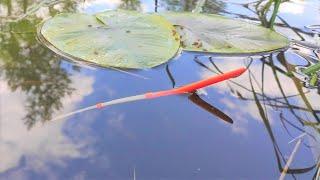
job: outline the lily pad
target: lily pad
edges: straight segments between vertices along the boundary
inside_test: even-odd
[[[181,36],[181,40],[182,48],[187,51],[206,51],[216,53],[255,53],[271,51],[283,48],[288,46],[289,40],[276,32],[266,28],[239,20],[232,19],[217,15],[207,15],[195,13],[163,13],[162,15],[169,21],[175,25],[177,31]]]
[[[131,68],[150,68],[161,64],[169,60],[174,57],[178,50],[180,45],[180,39],[173,26],[164,17],[154,14],[144,14],[131,11],[118,10],[114,11],[109,11],[95,15],[71,13],[60,14],[44,22],[39,29],[40,39],[50,48],[57,53],[71,59],[82,60],[106,67]]]

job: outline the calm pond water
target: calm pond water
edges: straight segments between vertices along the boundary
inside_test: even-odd
[[[134,9],[145,12],[164,11],[190,11],[195,8],[196,1],[161,0],[157,1],[141,0],[84,0],[74,1],[0,0],[0,179],[171,179],[278,179],[298,141],[288,142],[306,132],[285,177],[287,179],[311,179],[316,176],[320,149],[319,126],[315,126],[320,120],[320,98],[318,89],[305,88],[298,79],[290,75],[295,65],[307,65],[308,61],[295,53],[294,49],[262,55],[234,57],[226,57],[208,54],[183,53],[167,63],[149,70],[132,70],[126,73],[104,68],[80,65],[59,57],[36,41],[36,25],[43,20],[60,12],[76,12],[95,13],[110,9],[121,8]],[[50,122],[48,120],[62,114],[103,101],[152,91],[168,89],[205,78],[214,74],[250,64],[249,70],[239,78],[204,89],[199,94],[167,97],[146,101],[141,101],[118,105],[73,116],[65,120]],[[276,30],[291,39],[300,40],[316,43],[316,33],[304,27],[320,23],[320,0],[294,1],[281,4]],[[204,8],[204,13],[216,13],[226,16],[259,23],[253,4],[243,5],[251,1],[218,1],[208,0]],[[308,54],[308,57],[316,56],[311,49],[299,47],[299,52]],[[224,121],[226,115],[233,119],[233,125]]]

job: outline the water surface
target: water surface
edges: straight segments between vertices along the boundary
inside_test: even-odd
[[[0,1],[0,157],[0,179],[133,179],[135,170],[136,179],[278,179],[296,143],[289,143],[292,139],[307,132],[286,176],[287,179],[312,179],[316,174],[319,152],[319,129],[315,126],[306,126],[305,122],[320,123],[320,98],[318,90],[304,87],[299,79],[289,76],[295,65],[307,65],[308,61],[295,53],[292,49],[263,55],[235,57],[225,57],[213,54],[183,53],[167,63],[149,70],[131,70],[130,74],[105,68],[87,66],[72,62],[58,56],[38,43],[36,39],[35,26],[43,20],[60,12],[82,12],[91,14],[109,9],[124,8],[146,12],[179,11],[190,11],[195,8],[196,1],[180,1],[168,0],[154,1],[140,0],[124,1],[118,0],[102,1],[98,0],[84,1]],[[167,97],[118,105],[99,110],[82,113],[64,120],[52,122],[48,120],[62,114],[103,101],[158,90],[170,89],[248,64],[250,69],[239,78],[204,89],[197,95],[187,95]],[[315,0],[309,1],[294,1],[282,4],[277,21],[276,30],[291,39],[315,42],[315,34],[304,26],[320,23],[320,2]],[[211,1],[206,2],[203,13],[214,13],[258,23],[259,20],[252,5],[245,6],[249,1]],[[225,121],[226,116],[233,120],[233,125]],[[311,54],[312,50],[303,48],[301,51]]]

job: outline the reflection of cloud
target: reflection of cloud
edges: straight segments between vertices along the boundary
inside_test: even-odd
[[[53,9],[58,10],[56,11],[62,12],[64,10],[64,6],[60,3],[59,4],[55,4],[53,7]]]
[[[125,118],[125,114],[123,113],[112,113],[112,114],[111,118],[108,118],[107,121],[108,127],[107,127],[110,132],[114,131],[131,139],[133,139],[135,138],[134,134],[129,131],[129,130],[124,127],[124,122],[123,122]]]
[[[8,9],[6,8],[1,4],[0,5],[0,16],[4,16],[8,13],[5,11]]]
[[[307,132],[312,135],[315,139],[311,138],[311,136],[308,136],[308,142],[311,147],[312,147],[311,150],[313,154],[315,160],[318,160],[320,153],[320,139],[319,132],[317,132],[314,128],[310,127],[306,126],[308,127],[305,127],[306,132]],[[319,124],[317,127],[316,125],[316,127],[320,128]]]
[[[103,11],[109,9],[115,9],[120,5],[122,1],[120,0],[88,0],[81,3],[79,3],[78,8],[79,11],[89,13],[95,13]]]
[[[233,114],[234,117],[237,117],[232,126],[231,127],[233,132],[237,133],[238,134],[247,135],[248,132],[247,131],[248,120],[243,113],[243,111],[236,110],[237,106],[234,102],[235,101],[228,98],[222,98],[221,100],[220,98],[220,103],[225,105],[226,106],[226,110],[224,110],[226,114]]]
[[[247,134],[246,129],[248,122],[248,116],[252,118],[261,122],[261,119],[258,108],[255,101],[235,101],[234,97],[230,96],[228,98],[224,98],[220,100],[227,108],[225,109],[235,114],[237,118],[233,125],[233,131],[242,134]],[[265,66],[264,79],[264,88],[263,93],[269,97],[282,97],[282,94],[276,81],[271,68],[269,66]],[[253,93],[232,83],[223,82],[210,87],[216,89],[218,93],[223,94],[228,94],[232,95],[229,87],[238,92],[243,97],[253,99]],[[224,72],[244,66],[244,61],[238,58],[220,58],[213,62]],[[293,81],[288,79],[286,76],[279,73],[277,73],[279,80],[284,91],[286,95],[298,94],[298,92]],[[262,71],[260,62],[258,63],[253,62],[250,67],[250,71],[258,82],[261,83],[262,75]],[[243,86],[251,91],[251,86],[248,71],[246,73],[237,78],[231,80]],[[212,72],[204,69],[200,73],[201,78],[203,79],[207,77],[212,76]],[[257,94],[258,93],[262,93],[261,84],[257,84],[253,79],[253,86]],[[270,124],[273,124],[273,118],[269,117]],[[207,63],[207,65],[213,69],[215,69],[213,65]],[[274,111],[269,107],[267,107],[267,112]]]
[[[309,102],[313,108],[314,109],[320,110],[320,106],[319,99],[320,101],[320,96],[317,92],[316,90],[311,90],[310,92],[306,94],[306,96],[309,101]],[[304,102],[302,101],[299,102],[301,103],[299,104],[304,105]]]
[[[305,9],[305,5],[306,3],[304,1],[300,0],[290,0],[292,1],[282,3],[280,6],[279,12],[280,11],[281,13],[296,14],[303,14]]]
[[[70,158],[79,157],[80,153],[78,149],[77,144],[73,144],[70,139],[65,136],[62,131],[62,127],[66,121],[60,120],[62,121],[51,122],[47,124],[43,124],[37,123],[29,132],[27,129],[22,120],[26,113],[24,107],[26,96],[22,91],[11,92],[5,81],[0,81],[1,104],[1,128],[0,151],[1,156],[0,167],[0,172],[3,172],[18,165],[22,157],[25,157],[28,167],[44,171],[46,167],[44,164],[49,161],[60,165],[64,164],[62,159],[66,157]],[[62,102],[64,106],[64,110],[58,113],[68,112],[74,109],[77,103],[92,92],[93,78],[76,75],[71,77],[73,84],[72,86],[77,90],[72,95],[64,98]]]
[[[282,95],[272,71],[272,70],[269,66],[265,66],[264,73],[264,93],[270,97],[282,96]],[[244,61],[238,58],[233,59],[231,58],[220,58],[213,62],[224,72],[244,66]],[[293,81],[288,81],[288,79],[284,74],[277,73],[280,82],[284,91],[288,95],[296,94],[298,93],[296,89]],[[252,74],[259,83],[261,83],[262,75],[262,67],[260,63],[253,63],[250,68]],[[250,81],[249,76],[247,71],[246,73],[232,80],[234,81],[250,89],[251,89]],[[247,97],[252,97],[252,92],[243,89],[230,83],[230,86],[239,91],[243,96]],[[223,82],[211,87],[214,87],[224,91],[228,89],[227,83]],[[256,92],[262,93],[261,89],[261,84],[256,84],[258,83],[253,82],[253,86]],[[208,76],[213,74],[207,71],[203,71],[201,76]],[[210,67],[213,69],[216,69],[211,65]]]
[[[229,114],[233,114],[236,118],[232,126],[232,130],[236,133],[247,135],[248,132],[247,132],[248,118],[249,117],[258,121],[261,122],[261,118],[259,114],[259,111],[256,104],[252,101],[242,102],[236,102],[233,96],[229,98],[224,98],[220,100],[221,103],[227,106],[227,111],[231,111],[230,112]],[[272,119],[270,119],[270,123],[273,123]]]
[[[46,18],[50,17],[50,15],[49,8],[47,7],[42,7],[38,9],[35,14],[36,16],[37,17],[43,19],[48,19]]]
[[[94,13],[106,11],[107,10],[116,9],[125,1],[119,0],[88,0],[81,3],[80,2],[77,9],[81,12],[84,12],[92,14]],[[146,0],[142,0],[141,3],[141,9],[139,9],[143,12],[152,12],[154,9],[154,2],[152,1]]]
[[[151,3],[147,1],[146,2],[142,2],[141,7],[142,7],[142,11],[145,12],[152,12],[154,10],[154,6],[153,2]]]
[[[237,118],[235,120],[232,128],[235,133],[246,134],[248,119],[246,118],[250,117],[261,122],[262,118],[260,116],[258,108],[254,100],[253,94],[251,91],[251,86],[248,71],[244,75],[232,80],[235,82],[246,88],[245,89],[230,82],[223,82],[210,87],[215,89],[218,94],[228,94],[234,96],[238,94],[245,98],[252,99],[247,101],[237,101],[231,96],[225,96],[219,101],[226,106],[225,111],[232,112]],[[262,74],[262,66],[261,62],[255,62],[261,60],[255,60],[249,68],[253,76],[253,86],[256,92],[260,94],[264,93],[267,97],[272,98],[278,97],[279,98],[283,97],[281,91],[271,67],[266,64],[264,68],[264,74]],[[214,58],[214,63],[224,72],[243,66],[245,65],[243,59],[235,58]],[[299,94],[298,90],[293,80],[285,75],[277,72],[278,79],[285,96],[287,96]],[[316,90],[311,90],[309,93],[305,94],[313,109],[320,109],[319,96]],[[288,100],[291,105],[295,105],[303,107],[307,107],[302,97],[298,96]],[[268,115],[268,119],[271,125],[274,124],[276,116],[275,110],[271,107],[267,105],[266,110]],[[204,69],[200,73],[201,78],[212,76],[212,72]],[[215,70],[215,67],[207,61],[206,65]],[[262,77],[264,80],[264,90],[262,91]],[[314,119],[309,112],[309,118]],[[284,99],[278,99],[284,103],[285,103]],[[281,64],[276,66],[281,68]],[[303,92],[308,89],[303,88]],[[235,92],[231,93],[231,88]],[[263,98],[259,95],[259,99]],[[264,104],[261,100],[260,104]]]
[[[109,119],[108,121],[108,125],[118,130],[122,130],[123,128],[123,123],[124,115],[122,114],[120,114],[114,117]]]

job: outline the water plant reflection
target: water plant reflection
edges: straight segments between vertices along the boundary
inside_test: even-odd
[[[238,80],[231,80],[218,88],[224,91],[229,91],[242,101],[251,101],[256,105],[260,118],[264,124],[271,140],[274,146],[274,150],[279,168],[279,172],[282,172],[282,164],[286,164],[286,160],[282,155],[281,150],[273,133],[271,122],[277,120],[274,118],[270,119],[269,110],[279,112],[278,118],[283,126],[283,127],[290,137],[294,138],[296,133],[307,133],[312,142],[318,140],[311,134],[305,131],[305,122],[319,122],[319,108],[316,102],[314,102],[319,96],[314,90],[310,90],[303,87],[301,82],[297,78],[289,76],[290,72],[294,70],[293,65],[288,64],[283,52],[278,52],[268,55],[255,57],[253,62],[249,67],[250,72],[247,77],[243,76]],[[244,61],[232,61],[232,63],[226,63],[228,58],[224,58],[224,64],[219,57],[210,57],[206,59],[198,58],[194,59],[195,63],[201,67],[212,73],[220,73],[229,68],[236,66],[236,64],[243,65]],[[308,172],[316,168],[318,163],[316,160],[316,164],[308,167],[295,169],[289,168],[290,169],[286,172],[293,175]],[[307,148],[314,148],[304,141],[303,145]],[[261,61],[261,65],[257,65],[257,61]],[[287,118],[289,113],[291,118]],[[269,82],[269,84],[265,84],[265,82]],[[282,115],[286,113],[286,117]],[[319,154],[314,156],[319,157]]]

